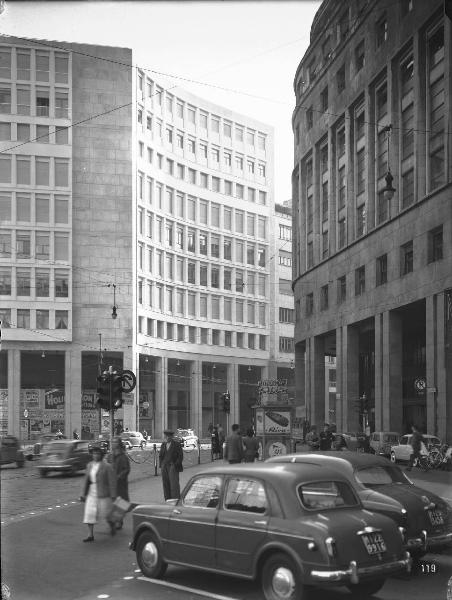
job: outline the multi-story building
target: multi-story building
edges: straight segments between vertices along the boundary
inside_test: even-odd
[[[273,195],[273,135],[271,127],[175,88],[167,89],[145,70],[132,68],[131,49],[4,38],[0,40],[0,314],[3,344],[0,356],[1,430],[26,435],[60,428],[68,435],[76,428],[85,437],[97,435],[105,424],[96,408],[96,376],[109,365],[137,372],[137,392],[125,397],[125,406],[116,413],[117,426],[146,429],[151,435],[160,435],[165,426],[193,427],[203,435],[211,421],[227,424],[227,418],[248,425],[257,395],[257,382],[268,374],[270,347],[270,266]],[[231,395],[231,415],[224,414],[220,396],[228,389]]]
[[[442,1],[381,3],[370,0],[339,2],[324,0],[311,27],[311,43],[298,68],[295,78],[296,107],[294,112],[295,166],[293,173],[294,250],[294,289],[297,318],[295,332],[297,394],[301,396],[307,420],[320,424],[326,417],[324,400],[325,356],[337,356],[336,422],[341,430],[355,430],[368,421],[371,428],[404,432],[412,422],[444,439],[452,437],[452,412],[446,401],[452,394],[452,218],[451,58],[451,20],[444,14]]]

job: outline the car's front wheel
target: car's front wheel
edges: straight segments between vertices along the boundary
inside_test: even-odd
[[[290,557],[282,553],[278,553],[269,557],[265,562],[263,566],[261,578],[262,589],[266,600],[302,600],[306,597],[305,588],[301,582],[299,573],[296,565]]]
[[[396,463],[396,457],[394,452],[392,451],[390,455],[390,458],[391,462]]]
[[[360,583],[353,585],[348,586],[353,598],[356,598],[356,600],[362,600],[376,594],[383,586],[386,580],[382,579],[378,579],[374,581]]]
[[[136,547],[136,554],[138,564],[144,576],[151,578],[160,578],[165,574],[167,567],[167,563],[163,560],[161,547],[153,532],[147,531],[140,534]]]

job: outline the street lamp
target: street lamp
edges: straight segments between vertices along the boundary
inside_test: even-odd
[[[113,289],[113,300],[112,315],[111,315],[113,320],[115,320],[117,317],[116,295],[116,284],[108,284],[108,287],[112,287]]]
[[[391,200],[396,190],[392,185],[393,179],[394,179],[389,166],[389,141],[392,129],[392,125],[390,124],[382,128],[381,133],[385,132],[387,141],[387,159],[388,169],[384,179],[385,179],[385,185],[381,191],[387,200]]]

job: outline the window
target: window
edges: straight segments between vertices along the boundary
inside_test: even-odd
[[[12,243],[11,239],[12,239],[11,231],[0,231],[0,258],[10,258],[12,254],[12,248],[11,243]]]
[[[345,79],[345,65],[342,65],[340,69],[337,71],[336,75],[336,79],[337,91],[340,95],[345,89],[346,80]]]
[[[12,179],[12,173],[11,171],[12,167],[11,160],[11,156],[5,155],[0,155],[0,183],[11,183]]]
[[[355,296],[357,296],[362,295],[365,291],[365,266],[362,266],[356,269],[355,270]]]
[[[293,281],[280,278],[279,279],[279,293],[285,295],[292,295],[292,282]]]
[[[215,147],[214,146],[211,150],[211,154],[212,160],[214,163],[219,163],[219,155],[220,157],[219,149]]]
[[[279,336],[279,350],[280,352],[289,353],[293,353],[294,351],[294,342],[293,338]]]
[[[284,266],[291,267],[292,265],[292,254],[288,252],[283,251],[279,251],[279,264]]]
[[[55,313],[55,329],[68,329],[68,311],[66,310],[56,310]]]
[[[55,118],[68,118],[68,112],[69,102],[68,91],[61,89],[55,89]]]
[[[279,322],[282,323],[293,323],[295,322],[294,315],[294,309],[279,307]]]
[[[329,252],[329,235],[327,230],[322,232],[322,258],[326,258],[328,256]]]
[[[366,221],[366,207],[364,204],[358,207],[357,208],[357,227],[356,234],[357,232],[357,237],[361,237],[365,233]]]
[[[31,231],[16,231],[16,258],[30,258],[31,254]]]
[[[228,331],[225,331],[224,334],[224,345],[227,347],[232,347],[232,332]],[[232,319],[228,318],[230,319],[225,319],[229,321]]]
[[[226,260],[232,260],[232,241],[229,239],[225,238],[224,240],[223,247],[223,259]]]
[[[220,178],[212,176],[212,191],[216,192],[220,192]]]
[[[378,224],[379,224],[387,220],[390,216],[389,211],[389,198],[382,191],[378,193],[377,202],[377,220]]]
[[[207,256],[207,234],[203,233],[199,233],[199,250],[200,254]]]
[[[376,259],[376,287],[387,283],[387,254],[384,254]]]
[[[259,246],[258,249],[258,266],[261,267],[265,267],[266,265],[266,251],[265,247]]]
[[[55,131],[55,143],[58,144],[65,145],[63,144],[68,144],[68,127],[56,126]]]
[[[247,244],[247,264],[250,265],[254,266],[255,262],[255,249],[254,245]]]
[[[266,204],[266,192],[264,191],[259,191],[259,204],[265,206]]]
[[[413,243],[414,242],[410,241],[400,247],[400,275],[403,276],[413,271],[413,266],[414,254]]]
[[[64,159],[55,159],[55,186],[62,187],[69,187],[69,161]]]
[[[224,154],[224,165],[227,167],[231,167],[232,161],[232,155],[230,151],[225,151]]]
[[[310,293],[306,295],[306,299],[305,312],[306,316],[308,317],[312,315],[314,311],[314,298],[313,293]]]
[[[235,213],[235,229],[236,233],[244,233],[244,214],[242,211],[236,210]]]
[[[31,161],[29,156],[22,156],[16,155],[16,170],[17,184],[30,185],[31,181]]]
[[[376,47],[378,48],[387,40],[388,34],[388,23],[385,15],[377,21],[376,26],[375,33]]]
[[[216,236],[211,235],[211,256],[217,258],[219,258],[219,238]]]
[[[218,228],[219,227],[220,219],[220,205],[213,203],[211,203],[211,226],[217,227]]]
[[[40,52],[36,52],[36,80],[38,81],[49,82],[49,68],[50,60],[49,53]]]
[[[322,185],[322,221],[324,222],[328,220],[329,199],[329,195],[328,182],[324,182]]]
[[[26,309],[18,309],[17,312],[17,326],[18,328],[22,328],[29,329],[30,327],[30,310]]]
[[[363,39],[355,48],[355,68],[356,72],[358,72],[364,67],[365,63],[365,43]]]
[[[307,232],[310,233],[313,231],[313,198],[312,194],[309,194],[306,201],[307,209],[306,207],[307,215]]]
[[[314,265],[314,263],[313,242],[311,240],[307,245],[307,267],[310,268]]]
[[[357,152],[356,157],[356,166],[357,188],[357,194],[359,195],[365,191],[365,152],[367,151],[363,148]]]
[[[243,242],[236,240],[235,246],[236,248],[235,254],[235,258],[237,262],[242,263],[244,262],[244,246]]]
[[[400,73],[401,95],[402,97],[409,93],[413,87],[414,65],[413,55],[410,55],[403,60],[400,65]]]
[[[219,118],[212,116],[211,119],[211,128],[213,133],[215,133],[219,134],[220,128],[220,122]]]
[[[337,507],[347,507],[356,506],[358,501],[350,486],[346,483],[330,481],[324,481],[322,482],[310,483],[299,486],[298,491],[299,496],[302,503],[305,508],[317,511],[327,509],[334,509]]]
[[[244,289],[244,286],[243,271],[236,270],[236,291],[242,293],[243,293]]]
[[[63,271],[55,270],[55,297],[68,297],[68,291],[69,287],[68,280],[69,276],[67,271]]]
[[[49,207],[50,201],[49,196],[38,194],[36,196],[36,221],[39,223],[49,223]]]
[[[236,346],[239,348],[243,348],[244,346],[244,334],[240,332],[237,332],[236,335]]]
[[[30,290],[31,282],[30,269],[16,269],[16,274],[17,296],[30,296]]]
[[[195,230],[189,229],[187,235],[187,251],[191,252],[195,252],[196,250],[196,234]]]
[[[11,139],[11,123],[6,123],[2,122],[1,124],[0,122],[0,141],[10,141]],[[1,111],[1,106],[0,108],[0,113]]]
[[[260,163],[258,165],[258,173],[260,177],[265,178],[266,176],[266,168],[264,164]]]
[[[232,274],[230,270],[226,269],[224,269],[223,276],[223,288],[226,290],[231,290],[232,286],[231,282]]]
[[[385,83],[377,89],[376,94],[376,105],[377,119],[379,120],[387,114],[388,107],[387,88],[387,84]]]
[[[35,235],[36,246],[35,251],[35,258],[43,260],[48,260],[50,255],[50,236],[48,232],[37,231]],[[57,241],[55,238],[55,260],[58,260],[57,256],[61,254],[63,248],[59,247],[57,249]]]
[[[11,268],[7,267],[0,267],[0,295],[11,295]]]
[[[29,86],[21,87],[17,86],[17,114],[22,115],[30,115],[31,111],[31,99],[30,90]]]
[[[36,312],[36,329],[48,329],[49,327],[49,312],[50,311],[46,310],[37,309]]]
[[[290,241],[292,240],[292,228],[289,226],[279,224],[279,239]]]
[[[31,69],[30,64],[30,51],[23,49],[17,49],[17,80],[25,80],[30,81],[30,73]]]
[[[236,156],[235,159],[235,164],[237,169],[241,171],[243,170],[243,157],[239,156]]]
[[[311,105],[306,111],[306,127],[309,131],[313,126],[313,110]]]
[[[329,102],[328,93],[328,86],[327,86],[322,90],[321,95],[321,111],[325,113],[328,109]]]
[[[237,141],[242,142],[243,142],[244,138],[244,133],[243,128],[239,127],[236,127],[235,130],[235,137]]]
[[[0,88],[0,113],[7,114],[11,114],[11,88],[3,84]]]
[[[348,10],[346,10],[342,15],[340,18],[339,25],[339,42],[341,42],[345,40],[348,36],[349,32],[349,19]]]
[[[428,232],[428,261],[429,263],[438,261],[443,259],[443,226],[441,225],[433,229]]]
[[[200,507],[205,508],[216,508],[219,502],[222,479],[216,476],[212,477],[208,476],[201,476],[194,481],[184,495],[182,502],[184,506]]]
[[[255,334],[249,333],[248,336],[248,348],[251,349],[255,350]]]
[[[402,174],[402,208],[405,208],[413,204],[414,200],[414,169],[411,169]]]
[[[379,178],[383,177],[386,173],[388,169],[388,165],[387,158],[388,160],[387,151],[387,134],[384,130],[378,132],[377,141],[377,175]]]
[[[29,194],[25,194],[17,193],[16,196],[16,215],[17,221],[26,222],[30,222],[31,218],[31,198]]]
[[[189,123],[194,124],[195,124],[196,112],[195,108],[190,106],[188,108],[188,119]]]
[[[340,277],[337,280],[337,303],[339,304],[343,303],[346,299],[346,277],[345,275]]]
[[[345,207],[346,193],[346,180],[345,165],[339,169],[338,174],[338,208],[340,209]]]

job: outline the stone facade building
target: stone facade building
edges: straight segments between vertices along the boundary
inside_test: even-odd
[[[324,0],[311,27],[311,42],[295,74],[296,106],[293,117],[295,163],[293,172],[294,284],[296,319],[295,337],[297,397],[309,422],[320,424],[327,418],[324,401],[325,356],[337,357],[335,414],[338,431],[356,431],[368,425],[373,430],[407,431],[412,422],[450,442],[452,438],[452,182],[451,92],[452,84],[452,31],[441,1],[381,3],[369,0],[338,2]]]

